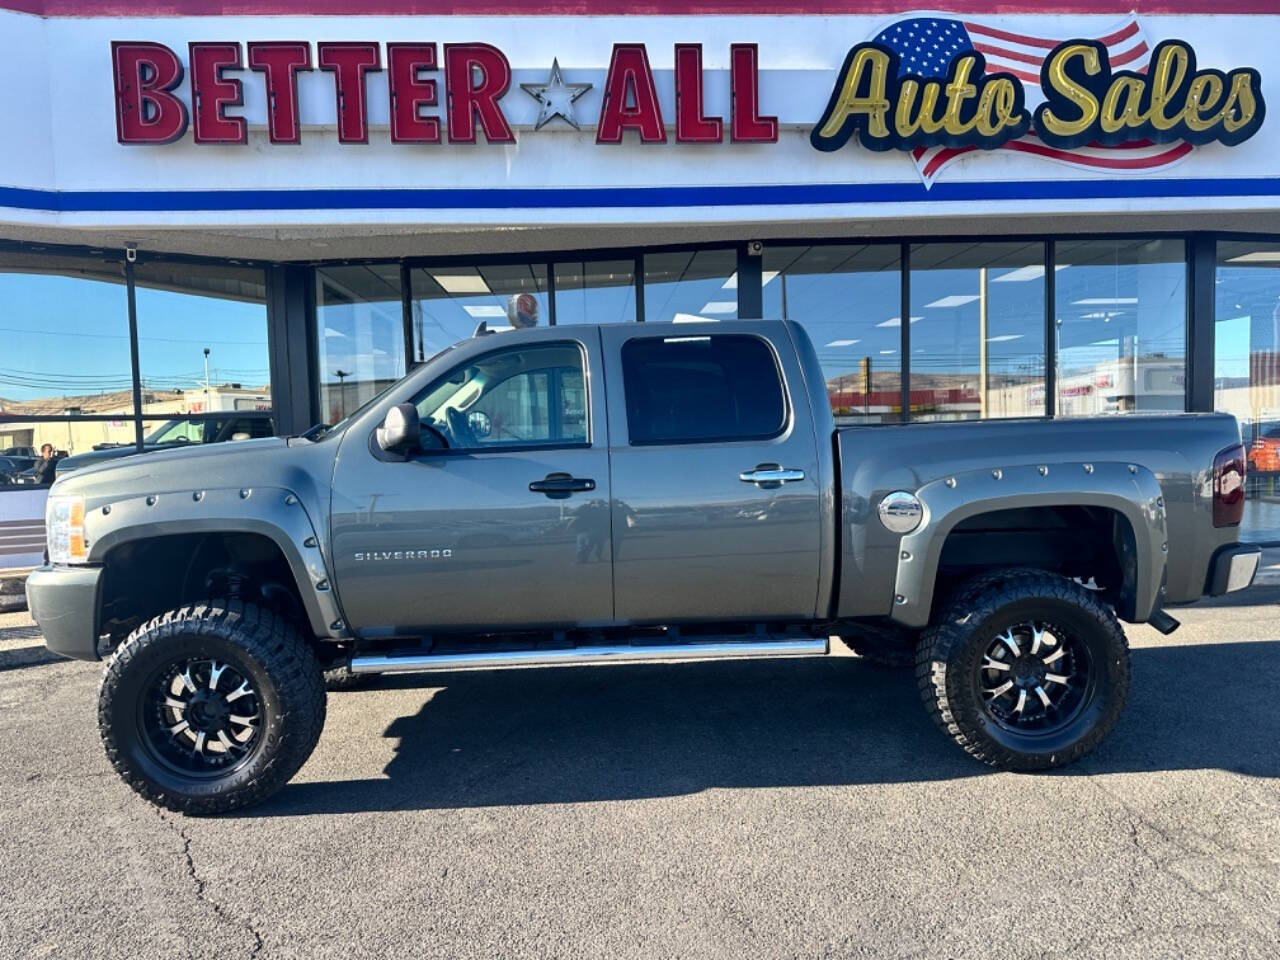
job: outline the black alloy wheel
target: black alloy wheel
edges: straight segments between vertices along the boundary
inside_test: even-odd
[[[991,641],[979,667],[977,679],[988,716],[1006,729],[1025,734],[1051,734],[1070,723],[1088,698],[1095,679],[1088,645],[1069,631],[1046,622],[1027,621],[1007,627]]]
[[[139,731],[154,759],[180,774],[198,777],[223,775],[249,759],[262,742],[260,734],[262,718],[260,698],[254,689],[251,672],[242,665],[230,660],[192,658],[173,661],[157,670],[145,696],[139,700]]]

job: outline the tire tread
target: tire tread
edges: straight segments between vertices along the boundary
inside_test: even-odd
[[[917,649],[916,668],[917,685],[927,712],[944,732],[979,762],[1002,769],[1022,771],[1053,768],[1069,764],[1091,752],[1109,734],[1124,708],[1130,683],[1131,667],[1127,639],[1114,611],[1092,591],[1063,576],[1040,570],[1012,568],[983,573],[960,585],[944,603],[941,614],[923,633]],[[1108,646],[1119,653],[1111,667],[1114,671],[1106,715],[1090,732],[1062,753],[1049,756],[1021,753],[1002,746],[987,736],[977,726],[964,722],[954,710],[948,690],[948,676],[955,651],[970,639],[973,625],[981,624],[1011,602],[1038,597],[1050,598],[1073,605],[1088,613],[1108,635]]]
[[[178,813],[204,815],[226,812],[259,803],[280,789],[305,763],[321,733],[326,717],[326,696],[321,670],[310,647],[290,622],[270,610],[231,599],[219,599],[187,605],[164,613],[135,629],[108,659],[100,679],[98,721],[108,760],[127,785],[150,802]],[[117,742],[112,729],[112,708],[124,676],[138,655],[149,646],[189,633],[216,637],[240,647],[246,655],[258,660],[269,672],[284,712],[274,742],[263,743],[260,749],[275,752],[258,776],[228,793],[213,797],[187,797],[166,791],[141,774],[129,760],[125,745]]]

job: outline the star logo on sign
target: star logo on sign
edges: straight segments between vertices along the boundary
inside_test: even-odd
[[[574,113],[574,102],[592,88],[591,83],[565,83],[557,59],[554,58],[546,84],[521,83],[521,89],[539,102],[540,110],[534,129],[538,130],[556,117],[560,117],[576,130],[581,129]]]

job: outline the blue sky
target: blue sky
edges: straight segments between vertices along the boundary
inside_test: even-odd
[[[70,394],[102,393],[131,388],[126,290],[123,284],[45,275],[12,273],[0,275],[0,397],[17,401]],[[258,387],[269,380],[265,305],[137,288],[140,364],[144,385],[153,389],[203,386],[203,347],[210,347],[210,375],[212,383],[237,382]]]

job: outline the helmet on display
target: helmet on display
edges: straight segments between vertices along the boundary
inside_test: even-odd
[[[516,329],[522,329],[536,326],[538,322],[538,303],[534,296],[528,293],[509,295],[507,302],[507,317],[512,327]]]

